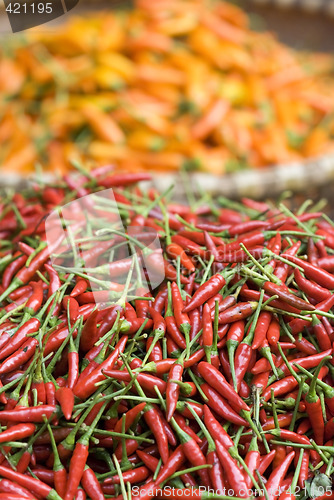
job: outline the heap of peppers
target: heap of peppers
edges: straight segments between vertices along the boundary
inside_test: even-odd
[[[334,317],[334,223],[316,206],[307,201],[294,213],[282,203],[278,206],[246,199],[234,203],[222,197],[212,200],[205,194],[182,205],[172,202],[170,189],[161,194],[138,183],[149,179],[148,173],[120,174],[108,166],[59,179],[52,187],[39,183],[20,193],[5,192],[1,199],[0,241],[0,499],[99,499],[204,498],[247,498],[280,499],[333,498],[331,478],[334,470],[334,369],[333,365]],[[130,269],[127,261],[111,260],[111,236],[101,235],[93,225],[82,247],[90,266],[69,268],[55,264],[51,257],[62,244],[62,238],[47,246],[45,220],[50,212],[76,199],[112,187],[125,229],[124,236],[117,240],[117,251],[140,243],[140,228],[147,227],[158,234],[166,276],[160,286],[145,293],[138,282],[135,291],[126,290]],[[106,261],[112,280],[108,285],[96,278],[94,291],[88,274]],[[96,208],[100,230],[108,213],[107,207]],[[128,226],[139,226],[138,239],[126,236]]]
[[[24,36],[2,37],[0,49],[0,163],[1,173],[28,175],[39,163],[51,173],[72,171],[72,160],[93,166],[114,162],[120,170],[174,172],[181,170],[207,172],[218,176],[245,169],[295,163],[302,164],[306,158],[313,158],[333,153],[334,105],[333,90],[333,55],[329,54],[296,50],[279,42],[273,32],[255,31],[252,17],[245,12],[247,4],[220,0],[114,0],[104,3],[106,8],[101,12],[88,12],[56,26],[24,31]],[[94,9],[99,2],[86,0]],[[303,44],[299,39],[296,45],[300,50]]]

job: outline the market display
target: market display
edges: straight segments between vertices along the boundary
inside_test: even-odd
[[[254,31],[248,17],[241,9],[227,2],[203,0],[137,0],[135,9],[111,12],[90,13],[51,30],[42,29],[10,37],[2,42],[0,52],[0,164],[3,172],[26,174],[40,164],[52,172],[65,172],[72,168],[72,161],[83,161],[92,166],[113,162],[121,169],[136,170],[176,171],[180,169],[205,171],[219,175],[236,170],[251,167],[256,168],[314,157],[333,152],[333,55],[297,52],[279,43],[271,33]]]
[[[167,498],[249,498],[255,496],[272,500],[302,498],[333,498],[331,479],[334,454],[333,314],[334,296],[334,223],[308,201],[294,213],[286,207],[244,199],[239,203],[222,198],[189,199],[189,204],[174,204],[170,188],[163,194],[136,184],[149,178],[146,173],[120,174],[108,166],[59,179],[52,187],[40,183],[21,193],[6,193],[1,200],[0,317],[0,498],[96,499]],[[129,280],[139,261],[137,251],[141,250],[154,269],[164,268],[164,280],[150,292],[143,289],[144,267],[138,271],[135,282]],[[47,233],[48,215],[58,207],[70,207],[71,231],[66,224],[50,243]],[[87,207],[106,190],[113,189],[113,197],[93,205],[95,216],[87,222],[84,211],[75,210],[76,199],[82,197]],[[147,244],[154,233],[162,247],[160,255]],[[124,228],[123,233],[112,226],[119,215]],[[109,282],[95,276],[107,268]],[[72,243],[79,233],[79,251]],[[87,237],[81,238],[81,228],[87,228]],[[139,227],[137,236],[129,229]]]

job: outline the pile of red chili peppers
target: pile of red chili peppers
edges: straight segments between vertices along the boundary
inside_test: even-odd
[[[294,214],[283,204],[278,206],[246,199],[234,203],[219,196],[213,201],[205,195],[184,205],[173,203],[169,189],[162,195],[137,183],[148,179],[147,174],[120,174],[105,166],[88,173],[81,169],[76,177],[65,176],[51,187],[40,183],[21,193],[6,192],[0,200],[0,304],[0,499],[99,499],[202,498],[260,498],[264,500],[322,498],[333,498],[331,478],[334,471],[334,362],[332,357],[334,334],[334,223],[308,201]],[[164,282],[156,289],[144,293],[140,283],[124,296],[132,259],[116,260],[112,258],[130,244],[127,231],[117,240],[90,226],[90,236],[81,243],[88,265],[69,269],[55,264],[50,257],[63,243],[60,237],[52,246],[46,244],[45,219],[56,207],[111,187],[125,227],[138,226],[138,246],[142,227],[157,233],[163,250]],[[98,289],[92,290],[89,274],[107,263],[112,282],[94,280]],[[99,230],[110,212],[107,205],[97,210]],[[136,246],[136,238],[131,236],[131,246]]]

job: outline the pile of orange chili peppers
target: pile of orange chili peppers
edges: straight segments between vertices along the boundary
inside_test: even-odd
[[[190,200],[189,205],[172,203],[170,189],[161,194],[136,182],[148,180],[147,173],[119,174],[109,166],[61,178],[51,187],[40,183],[21,193],[5,193],[1,199],[0,294],[0,499],[90,499],[211,498],[249,498],[260,496],[264,499],[334,498],[331,486],[334,452],[334,384],[333,380],[334,300],[334,223],[317,207],[305,202],[295,214],[285,206],[243,199],[239,204],[223,198]],[[79,234],[82,261],[66,268],[76,251],[59,236],[46,245],[47,214],[83,196],[86,201],[112,187],[114,199],[104,197],[104,204],[94,205],[95,218],[87,219],[83,211],[70,210],[73,221],[71,241]],[[142,244],[152,232],[161,243],[164,278],[157,288],[141,293],[144,268],[129,288],[129,275],[133,270],[132,258],[124,258],[126,248],[140,248],[155,267],[156,255]],[[121,217],[125,231],[114,239],[111,234],[116,212]],[[110,281],[90,277],[104,266],[108,269]],[[85,239],[79,232],[88,227]],[[137,237],[129,228],[137,227]],[[62,260],[52,260],[55,253]]]
[[[71,161],[84,161],[93,166],[114,162],[122,169],[176,171],[182,168],[190,170],[200,169],[217,175],[247,167],[260,167],[303,159],[333,152],[334,112],[333,85],[333,55],[298,52],[279,43],[271,33],[251,30],[249,17],[239,8],[227,2],[206,0],[137,0],[132,10],[88,13],[86,17],[76,18],[57,28],[27,31],[21,41],[18,35],[5,40],[0,49],[0,165],[5,172],[29,173],[39,163],[50,170],[64,173],[72,168]]]

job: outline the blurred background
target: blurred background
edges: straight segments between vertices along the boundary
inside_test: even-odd
[[[183,195],[184,185],[177,180],[186,176],[190,188],[195,187],[236,198],[246,195],[261,198],[279,195],[289,189],[299,197],[331,198],[334,184],[334,2],[330,0],[272,0],[228,2],[208,0],[122,0],[98,1],[82,0],[70,13],[40,27],[12,34],[2,30],[0,53],[0,184],[16,186],[22,184],[37,170],[48,178],[79,168],[112,163],[117,168],[128,171],[148,170],[152,172],[156,186],[162,188],[169,182],[176,182],[179,197]],[[0,16],[0,29],[9,23],[3,10]]]

